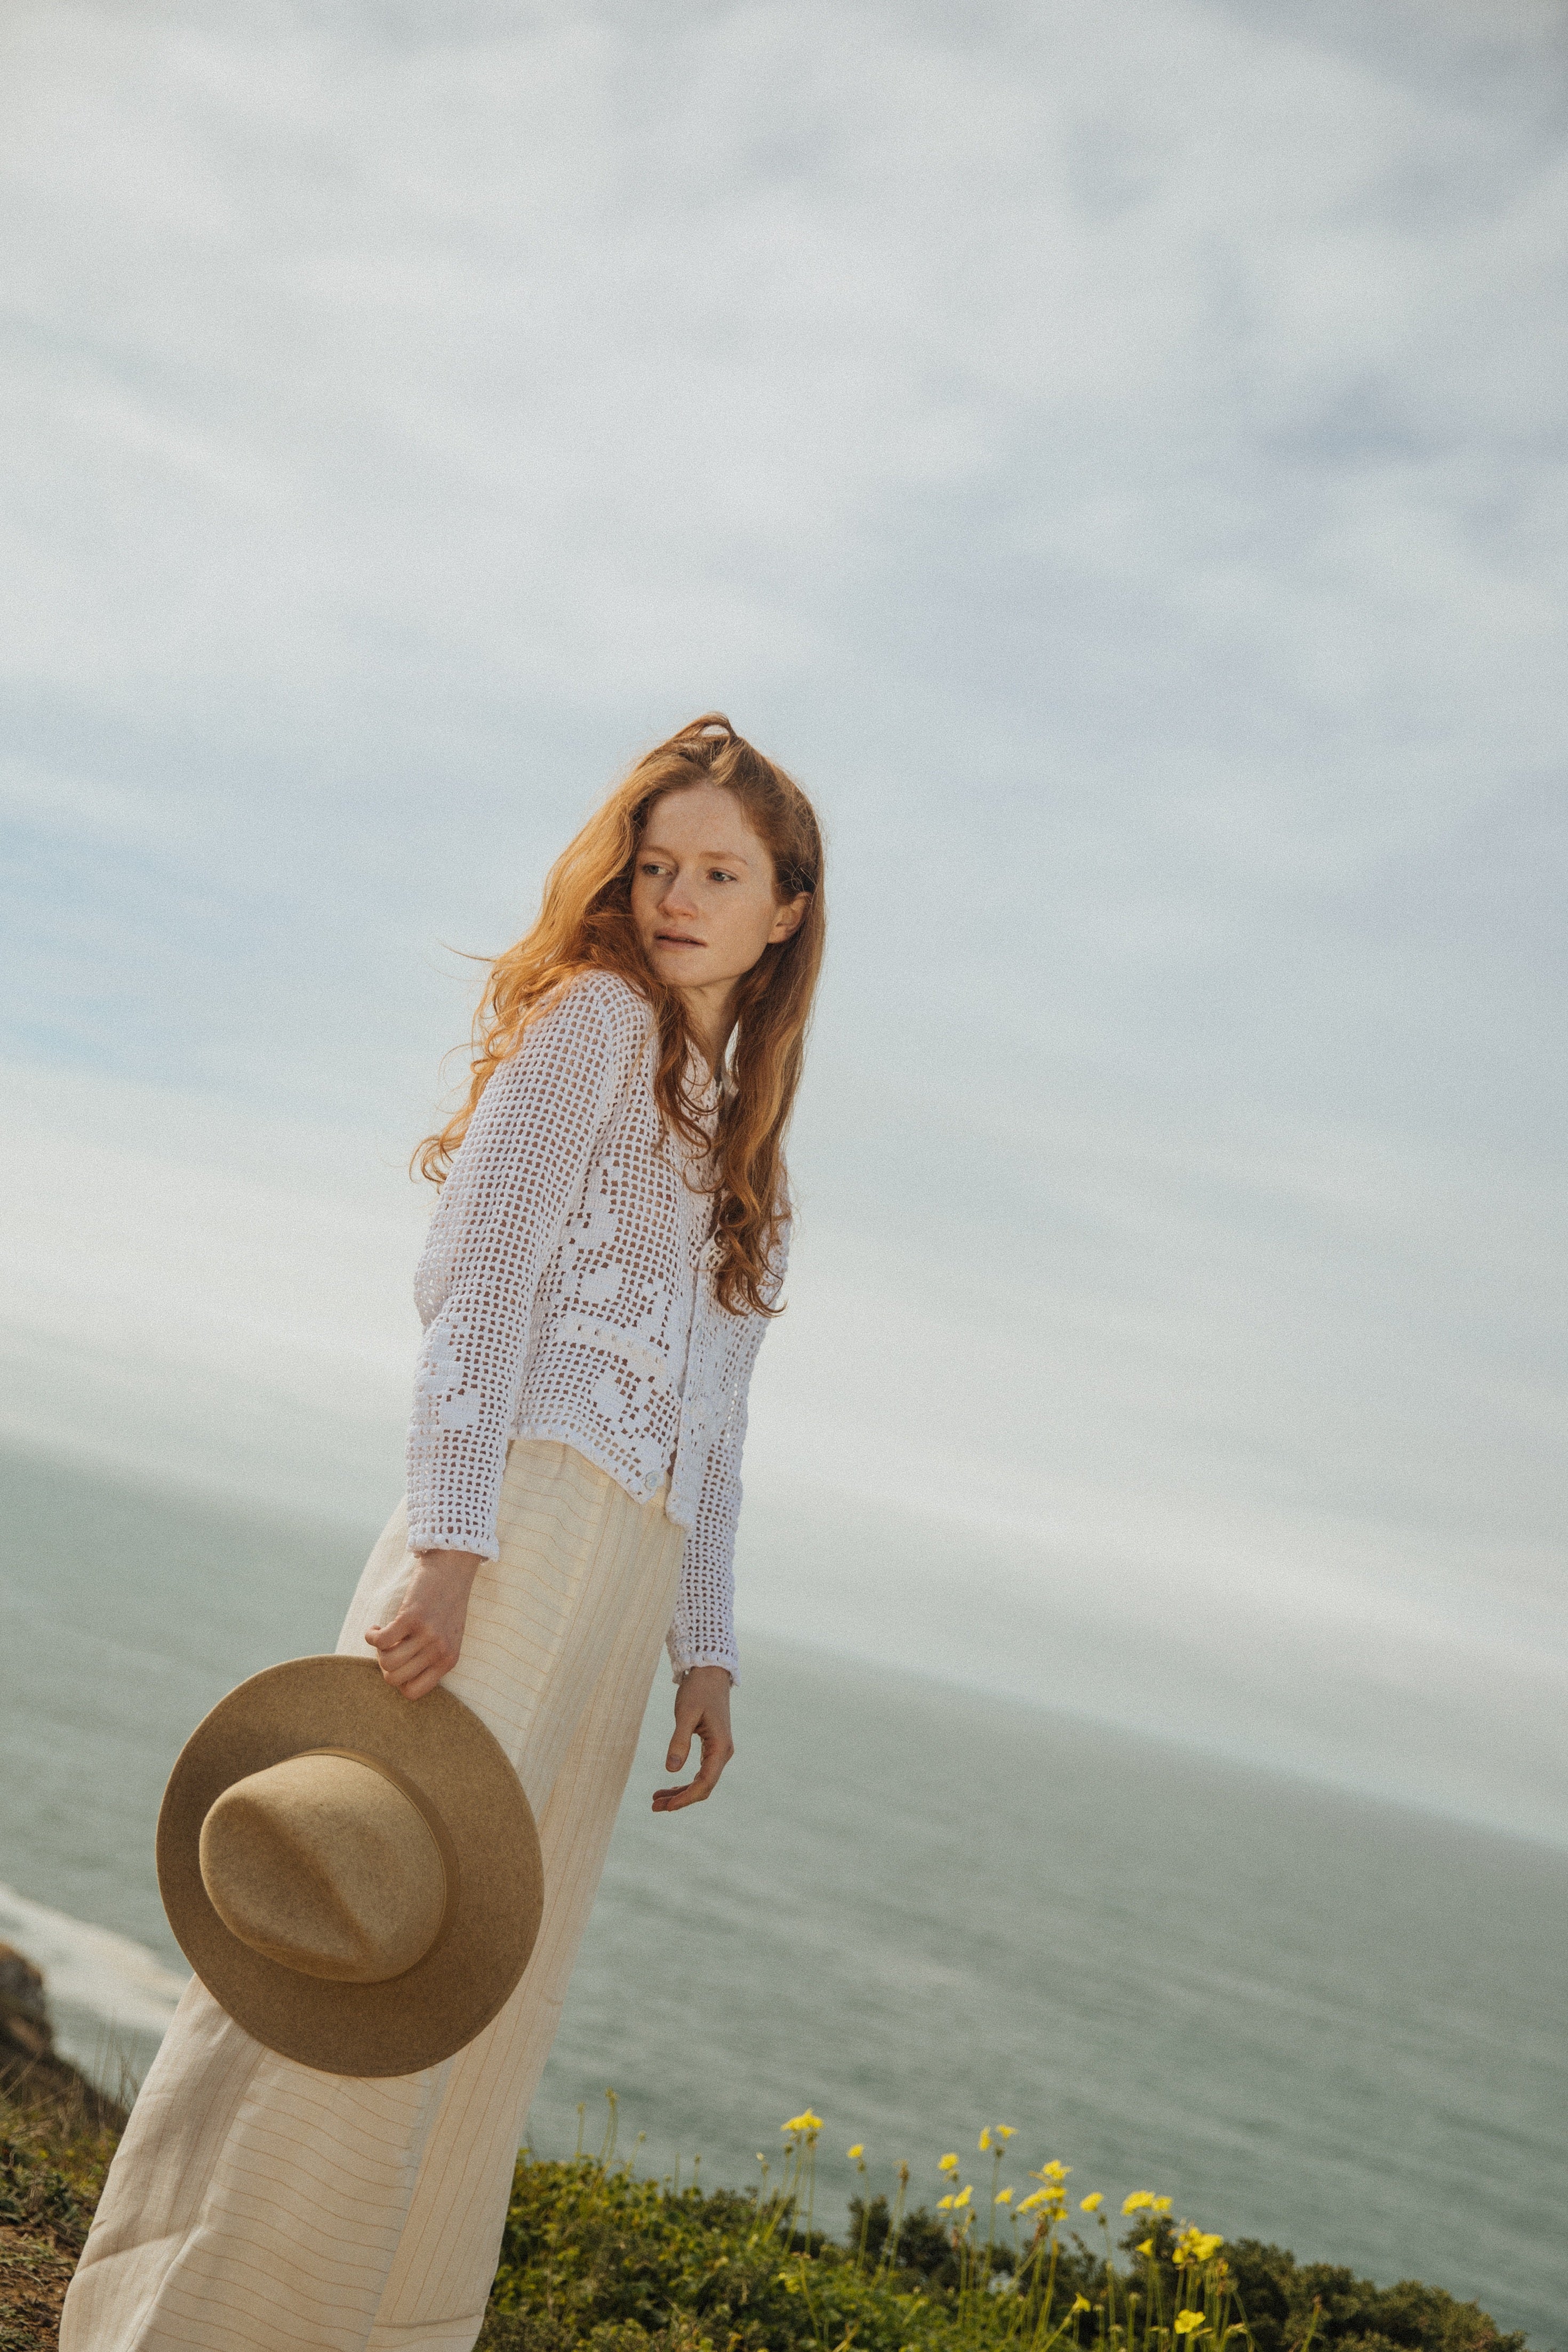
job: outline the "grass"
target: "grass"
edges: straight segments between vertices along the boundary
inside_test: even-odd
[[[808,2113],[791,2120],[782,2173],[742,2191],[640,2178],[615,2155],[614,2104],[601,2152],[555,2162],[520,2158],[480,2352],[1524,2352],[1524,2336],[1502,2333],[1476,2305],[1412,2281],[1382,2290],[1338,2265],[1297,2263],[1289,2252],[1248,2240],[1227,2243],[1177,2220],[1166,2200],[1146,2191],[1112,2221],[1100,2198],[1069,2198],[1067,2168],[1052,2162],[1010,2188],[1009,2131],[989,2128],[973,2182],[955,2155],[943,2160],[944,2195],[931,2207],[908,2205],[909,2168],[900,2166],[890,2200],[863,2182],[842,2242],[818,2227],[814,2187],[819,2120]],[[59,2306],[124,2118],[62,2065],[0,2075],[0,2352],[54,2352]]]
[[[788,2124],[783,2178],[741,2192],[642,2179],[614,2158],[614,2105],[605,2147],[597,2157],[519,2164],[485,2334],[484,2352],[1525,2352],[1523,2334],[1505,2334],[1475,2305],[1412,2281],[1382,2290],[1341,2265],[1297,2263],[1289,2252],[1253,2241],[1226,2242],[1173,2216],[1170,2199],[1148,2191],[1127,2200],[1116,2228],[1101,2196],[1069,2199],[1067,2167],[1053,2159],[1016,2187],[1005,2181],[1013,2131],[991,2126],[979,2137],[977,2179],[966,2182],[956,2151],[941,2160],[946,2190],[932,2208],[908,2209],[909,2168],[900,2166],[892,2198],[866,2193],[864,2154],[852,2147],[864,2180],[841,2243],[816,2228],[815,2168],[820,2119],[807,2112]]]
[[[67,2064],[52,2057],[0,2070],[0,2352],[36,2352],[57,2345],[58,2312],[124,2120],[124,2109],[97,2094]]]

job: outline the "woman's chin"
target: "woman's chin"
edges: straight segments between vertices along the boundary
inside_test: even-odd
[[[657,976],[667,985],[677,988],[699,986],[710,975],[702,970],[702,959],[699,956],[685,957],[678,951],[662,950],[649,958]]]

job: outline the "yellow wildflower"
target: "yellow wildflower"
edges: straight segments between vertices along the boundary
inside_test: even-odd
[[[998,2205],[1005,2205],[1010,2203],[1013,2196],[1013,2189],[1009,2187],[998,2192],[994,2198],[994,2202]]]
[[[1154,2211],[1163,2213],[1170,2211],[1173,2200],[1168,2196],[1152,2198],[1150,2201]]]
[[[1020,2214],[1030,2212],[1036,2210],[1047,2201],[1047,2193],[1043,2189],[1033,2192],[1020,2202],[1017,2210]]]
[[[1094,2213],[1103,2202],[1103,2192],[1094,2192],[1080,2200],[1080,2211]]]
[[[1142,2241],[1136,2249],[1139,2253],[1148,2257],[1152,2257],[1155,2250],[1153,2239]]]
[[[850,2147],[847,2151],[847,2158],[852,2160],[860,2158],[864,2153],[863,2144],[858,2143]]]
[[[947,2173],[955,2172],[958,2167],[959,2158],[956,2153],[950,2153],[943,2156],[939,2161],[939,2170]]]
[[[1080,2293],[1076,2295],[1072,2307],[1072,2312],[1077,2313],[1089,2310],[1091,2306],[1089,2299]]]
[[[1001,2126],[994,2126],[994,2137],[999,2138],[1005,2142],[1016,2135],[1015,2127]]]
[[[1194,2310],[1185,2310],[1176,2315],[1173,2322],[1173,2333],[1180,2337],[1191,2337],[1205,2330],[1206,2323],[1201,2312]]]
[[[972,2187],[967,2184],[952,2200],[955,2210],[963,2208],[969,2203],[972,2194]]]
[[[949,2210],[953,2206],[954,2199],[951,2194],[942,2197],[938,2201],[937,2210]]]
[[[807,2107],[799,2115],[786,2121],[780,2128],[786,2133],[812,2133],[823,2128],[823,2119]]]
[[[1131,2192],[1124,2200],[1121,2210],[1124,2216],[1153,2206],[1154,2199],[1149,2191]]]
[[[978,2148],[980,2152],[987,2152],[991,2146],[991,2133],[988,2126],[983,2128],[978,2140]]]

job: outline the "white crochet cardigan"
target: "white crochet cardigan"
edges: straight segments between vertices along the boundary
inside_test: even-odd
[[[731,1614],[733,1545],[750,1378],[767,1318],[727,1312],[712,1289],[711,1197],[684,1181],[689,1156],[665,1130],[653,1097],[654,1022],[648,1003],[616,975],[593,973],[572,983],[489,1080],[442,1191],[415,1285],[425,1329],[408,1444],[409,1542],[414,1549],[453,1549],[496,1557],[496,1506],[510,1439],[548,1438],[572,1444],[642,1503],[670,1475],[667,1515],[687,1531],[680,1592],[668,1643],[677,1676],[700,1664],[738,1670]]]

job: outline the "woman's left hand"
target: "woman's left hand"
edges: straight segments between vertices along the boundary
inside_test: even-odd
[[[426,1696],[459,1661],[471,1586],[481,1562],[477,1555],[449,1550],[421,1553],[395,1617],[386,1627],[370,1626],[363,1639],[375,1650],[384,1678],[410,1700]]]
[[[734,1750],[730,1717],[731,1677],[720,1666],[693,1667],[678,1685],[675,1700],[675,1729],[667,1756],[666,1769],[676,1772],[685,1768],[694,1736],[702,1749],[700,1769],[689,1785],[658,1790],[653,1796],[652,1810],[664,1813],[705,1801],[711,1793]]]

